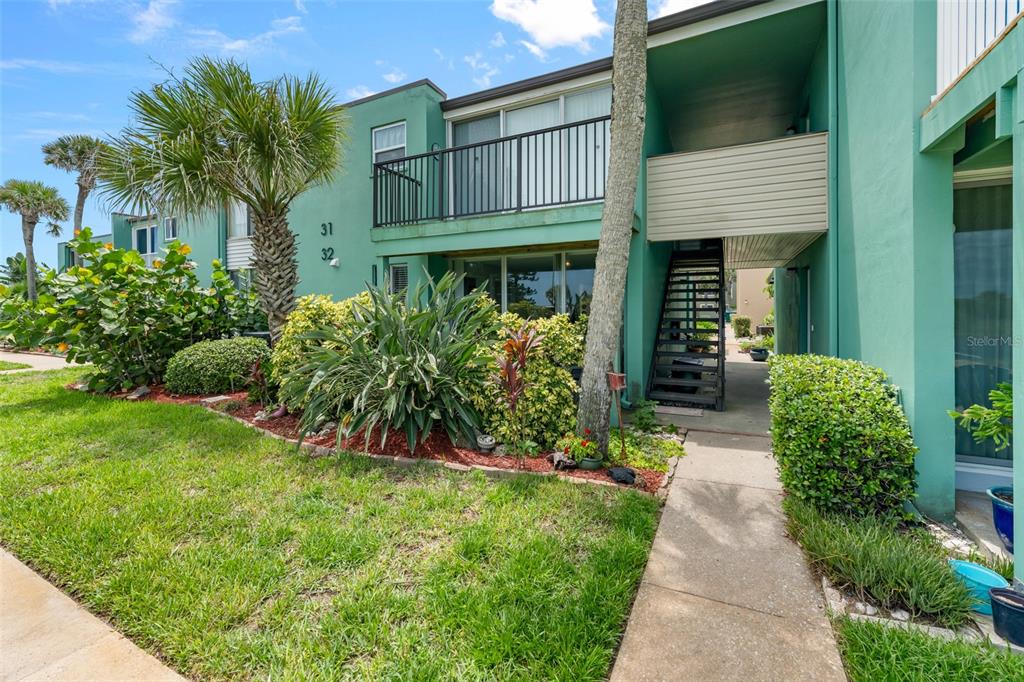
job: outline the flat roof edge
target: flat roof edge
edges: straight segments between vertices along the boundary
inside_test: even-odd
[[[441,105],[442,111],[448,111],[549,85],[560,83],[611,69],[612,57],[606,57],[601,59],[480,91],[444,101]],[[696,23],[751,7],[771,2],[771,0],[717,0],[712,2],[656,19],[648,21],[648,36],[653,35]]]
[[[439,94],[443,99],[447,99],[447,94],[438,86],[428,78],[423,78],[418,80],[360,98],[343,103],[342,107],[350,107],[358,105],[374,100],[389,96],[405,90],[425,85],[431,88]]]

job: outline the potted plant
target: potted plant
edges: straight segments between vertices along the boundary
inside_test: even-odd
[[[758,362],[763,362],[768,359],[770,352],[774,350],[774,338],[770,334],[762,338],[750,348],[751,360]]]
[[[947,413],[955,420],[979,442],[991,439],[997,452],[1008,447],[1011,443],[1013,431],[1013,407],[1012,384],[1004,382],[988,393],[991,407],[978,404],[972,405],[961,412],[952,410]],[[993,508],[993,524],[1001,540],[1008,551],[1013,554],[1013,486],[1000,486],[987,489]]]
[[[558,441],[557,446],[562,449],[563,453],[575,460],[579,468],[585,470],[598,470],[602,465],[602,458],[598,451],[596,442],[589,439],[591,429],[584,429],[584,436],[578,436],[569,432]]]
[[[1024,646],[1024,595],[1010,588],[992,588],[989,592],[992,608],[993,624],[996,634],[1012,644],[1019,646]]]
[[[990,488],[986,491],[991,500],[993,512],[993,524],[997,533],[1008,552],[1013,553],[1013,486],[999,486]]]

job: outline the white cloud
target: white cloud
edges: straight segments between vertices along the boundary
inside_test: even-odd
[[[136,8],[131,15],[131,20],[134,27],[128,35],[128,39],[132,42],[138,44],[146,43],[164,31],[176,25],[177,21],[171,9],[177,4],[177,0],[150,0],[146,8]]]
[[[396,67],[381,75],[382,77],[388,83],[396,84],[400,83],[406,79],[407,74]]]
[[[0,70],[35,70],[57,75],[64,74],[83,74],[87,73],[114,76],[128,76],[132,77],[152,74],[152,67],[141,67],[134,65],[105,62],[95,62],[97,63],[54,60],[46,60],[26,58],[12,58],[0,60]]]
[[[238,55],[259,52],[271,46],[279,38],[286,35],[305,32],[300,16],[291,16],[281,19],[273,20],[268,30],[247,38],[234,38],[216,29],[190,29],[188,33],[191,46],[198,49],[216,51]]]
[[[446,64],[449,70],[454,70],[454,63],[453,59],[449,57],[440,49],[435,47],[432,52],[437,56],[438,60]]]
[[[658,0],[652,9],[651,16],[657,18],[683,11],[705,4],[712,0]]]
[[[497,32],[493,37],[489,43],[492,48],[500,48],[506,45],[507,41],[501,32]]]
[[[63,121],[86,122],[91,120],[89,116],[79,113],[44,111],[36,111],[28,114],[27,117],[33,119],[56,120]]]
[[[534,56],[541,61],[546,61],[547,56],[545,51],[537,45],[525,40],[520,40],[519,43],[522,46]]]
[[[590,40],[604,35],[611,27],[600,17],[592,0],[493,0],[491,11],[497,18],[517,25],[529,35],[531,44],[542,50],[565,46],[571,46],[582,52],[590,51]]]
[[[24,129],[16,135],[16,139],[27,140],[52,140],[65,135],[72,134],[81,134],[90,135],[98,137],[103,136],[105,132],[94,129],[71,129],[66,128],[30,128]]]
[[[353,100],[360,99],[376,94],[376,91],[372,90],[364,85],[358,85],[345,91],[346,92],[346,96]]]
[[[305,0],[294,0],[294,5],[296,10],[302,14],[307,14],[308,10],[304,1]]]
[[[484,60],[482,53],[478,51],[472,55],[466,55],[464,58],[465,63],[469,65],[473,72],[472,80],[478,86],[484,88],[490,87],[492,78],[501,72],[500,70],[488,62]]]

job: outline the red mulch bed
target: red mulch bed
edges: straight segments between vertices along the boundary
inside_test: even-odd
[[[519,470],[542,473],[554,471],[552,463],[545,457],[526,457],[521,460],[514,456],[495,456],[471,449],[456,447],[443,431],[435,430],[424,443],[417,446],[415,453],[410,453],[404,435],[392,431],[383,448],[380,444],[379,428],[374,430],[367,448],[362,431],[340,442],[343,449],[380,455],[430,459],[465,465]],[[240,408],[230,411],[231,415],[255,426],[291,440],[299,439],[299,414],[290,414],[277,418],[255,421],[255,415],[263,409],[261,405],[248,403],[246,391],[223,394],[242,404]],[[168,393],[163,386],[150,386],[151,393],[142,399],[179,404],[200,404],[204,396],[185,396]],[[651,470],[635,469],[637,476],[636,488],[653,494],[660,486],[666,474]],[[608,482],[613,482],[606,469],[594,471],[572,470],[557,472],[562,476]],[[332,431],[324,436],[308,436],[304,441],[316,445],[332,447],[336,444],[336,432]],[[120,398],[125,394],[113,394]]]

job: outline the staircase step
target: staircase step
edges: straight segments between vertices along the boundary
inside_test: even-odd
[[[658,332],[669,333],[667,332],[682,334],[717,334],[721,331],[717,328],[708,328],[708,329],[680,327],[661,327]]]
[[[717,379],[683,379],[667,377],[655,377],[652,381],[652,386],[669,386],[692,387],[715,387],[719,384]]]
[[[659,401],[685,403],[695,403],[703,405],[714,405],[718,399],[715,395],[690,394],[659,391],[648,391],[648,398],[654,400]]]
[[[655,351],[654,354],[656,357],[677,358],[706,359],[718,359],[720,353],[716,353],[693,351]],[[681,366],[681,369],[686,369],[686,366]]]
[[[659,337],[656,341],[656,347],[675,345],[693,347],[698,347],[719,346],[721,342],[717,340],[700,340],[678,339],[668,339]]]

